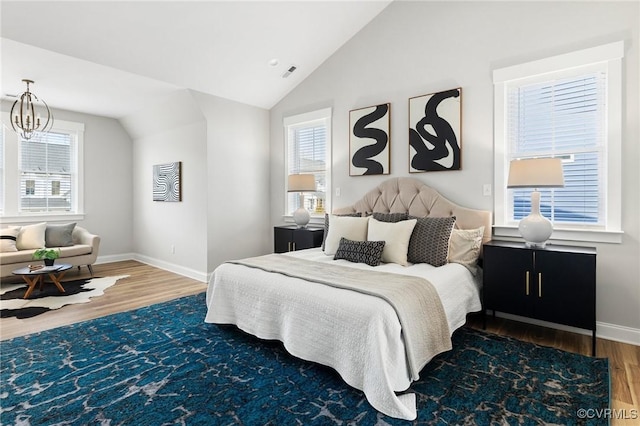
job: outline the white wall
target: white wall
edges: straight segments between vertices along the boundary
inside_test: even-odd
[[[134,139],[133,154],[133,235],[133,249],[136,258],[150,264],[204,281],[207,269],[207,199],[207,165],[206,122],[189,91],[183,90],[175,93],[168,99],[136,114],[120,119],[124,126]],[[152,165],[182,161],[182,202],[160,202],[152,200]]]
[[[54,119],[81,123],[85,124],[84,137],[84,201],[85,219],[77,224],[102,237],[98,262],[120,258],[132,251],[132,188],[131,184],[132,174],[132,140],[117,120],[98,116],[56,109],[52,109]],[[11,103],[2,101],[2,111],[10,111]]]
[[[624,78],[623,173],[623,228],[625,232],[622,244],[597,244],[598,262],[597,318],[599,331],[609,337],[640,342],[640,199],[638,166],[640,158],[638,120],[639,4],[635,2],[418,2],[395,1],[347,43],[308,78],[271,110],[271,224],[281,223],[284,194],[284,154],[282,117],[326,107],[333,107],[333,153],[332,187],[341,189],[341,197],[333,199],[333,207],[348,206],[365,192],[389,177],[408,176],[408,98],[415,96],[462,86],[462,171],[424,173],[411,175],[436,188],[453,201],[469,207],[489,210],[493,209],[493,198],[482,195],[482,184],[493,183],[493,95],[492,70],[503,67],[620,40],[625,40]],[[348,177],[348,110],[387,102],[391,102],[391,176]]]
[[[207,174],[208,190],[206,194],[208,227],[208,271],[211,272],[224,261],[268,253],[270,249],[269,238],[270,233],[269,200],[269,112],[263,109],[197,92],[192,93],[207,121]]]
[[[236,258],[248,257],[269,252],[269,142],[268,137],[269,115],[267,110],[184,89],[148,110],[122,119],[122,123],[134,139],[133,158],[133,246],[136,259],[206,282],[209,273],[224,261]],[[182,160],[182,202],[152,202],[152,165]]]

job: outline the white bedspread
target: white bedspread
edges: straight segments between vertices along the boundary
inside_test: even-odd
[[[363,391],[371,405],[379,411],[393,417],[411,420],[416,418],[415,394],[407,393],[399,396],[394,393],[407,390],[411,382],[406,359],[399,321],[393,308],[381,299],[364,294],[233,264],[223,264],[214,272],[207,291],[207,314],[205,322],[232,324],[260,338],[281,340],[293,356],[333,367],[348,384]],[[465,323],[466,313],[481,310],[479,286],[470,272],[462,265],[450,264],[437,268],[424,264],[403,267],[395,264],[384,264],[374,269],[390,272],[421,276],[429,280],[440,295],[451,333]],[[286,254],[298,257],[323,262],[333,262],[352,267],[368,269],[367,265],[333,260],[319,249],[311,249]]]

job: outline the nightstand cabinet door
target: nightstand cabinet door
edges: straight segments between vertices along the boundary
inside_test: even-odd
[[[321,246],[324,232],[323,228],[298,228],[295,226],[276,226],[274,229],[274,253],[281,253],[317,247]]]
[[[536,249],[535,254],[536,287],[535,292],[535,318],[543,320],[586,329],[595,329],[595,272],[596,268],[595,255],[561,252],[550,252]]]
[[[532,315],[532,308],[529,297],[532,289],[533,266],[531,252],[527,250],[518,250],[502,247],[484,246],[484,297],[485,305],[490,309],[517,315],[528,316]]]

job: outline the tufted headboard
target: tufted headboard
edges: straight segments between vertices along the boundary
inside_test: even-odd
[[[412,216],[421,217],[443,217],[456,216],[456,229],[474,229],[484,225],[484,233],[483,242],[491,240],[492,213],[488,211],[471,209],[459,206],[445,198],[432,188],[414,178],[401,177],[386,180],[375,188],[364,195],[364,197],[351,206],[334,209],[333,214],[344,214],[357,212],[406,213]]]

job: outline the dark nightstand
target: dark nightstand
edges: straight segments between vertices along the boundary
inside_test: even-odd
[[[324,232],[324,228],[316,227],[299,228],[295,225],[274,226],[274,253],[281,253],[309,248],[320,247],[322,244]]]
[[[531,248],[522,243],[499,241],[491,241],[483,245],[483,297],[484,309],[502,312],[590,330],[592,331],[592,356],[596,355],[596,249],[591,247],[580,247],[557,245],[548,245],[544,248]]]

